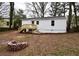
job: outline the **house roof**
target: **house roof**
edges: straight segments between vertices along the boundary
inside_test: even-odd
[[[22,19],[25,20],[53,20],[56,19],[54,20],[62,19],[62,20],[67,18],[63,16],[59,17],[57,16],[55,17],[50,17],[38,18],[32,18]]]

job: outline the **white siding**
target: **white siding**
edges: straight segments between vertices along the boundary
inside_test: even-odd
[[[36,25],[36,21],[39,21],[39,25],[37,25],[37,29],[42,33],[65,33],[66,31],[66,20],[64,19],[65,20],[61,19],[55,19],[54,22],[54,26],[51,26],[51,21],[53,20],[36,20],[35,23]],[[25,20],[27,21],[22,21],[22,25],[25,24],[31,24],[31,20]]]
[[[39,22],[38,29],[40,32],[45,33],[61,33],[66,32],[66,20],[54,20],[54,26],[51,26],[51,20],[40,20]]]
[[[23,20],[22,22],[22,26],[24,24],[31,24],[31,21],[29,20]]]

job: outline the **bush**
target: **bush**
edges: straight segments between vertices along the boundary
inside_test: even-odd
[[[18,18],[14,20],[14,24],[13,26],[15,29],[19,29],[17,28],[21,27],[22,23],[22,21]]]

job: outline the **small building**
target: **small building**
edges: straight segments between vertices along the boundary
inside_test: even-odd
[[[2,18],[2,20],[0,20],[1,24],[0,22],[0,27],[3,28],[9,28],[9,18]]]
[[[41,33],[66,33],[66,29],[67,23],[66,24],[67,18],[65,17],[45,17],[43,18],[30,18],[22,20],[22,25],[25,24],[33,24],[37,25],[37,30]]]

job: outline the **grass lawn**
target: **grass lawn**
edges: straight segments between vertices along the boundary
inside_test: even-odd
[[[31,55],[35,56],[40,55],[41,56],[42,55],[47,56],[45,55],[51,56],[56,55],[57,56],[68,55],[66,56],[75,55],[79,55],[79,33],[73,33],[59,34],[39,34],[41,35],[33,34],[21,34],[16,31],[10,31],[6,32],[1,32],[0,35],[0,55],[7,56],[28,56],[26,55],[31,56],[29,55],[33,56]],[[20,42],[25,41],[23,42],[27,41],[29,45],[28,47],[22,50],[14,52],[8,51],[7,50],[7,42],[12,41],[10,40],[15,40]]]

